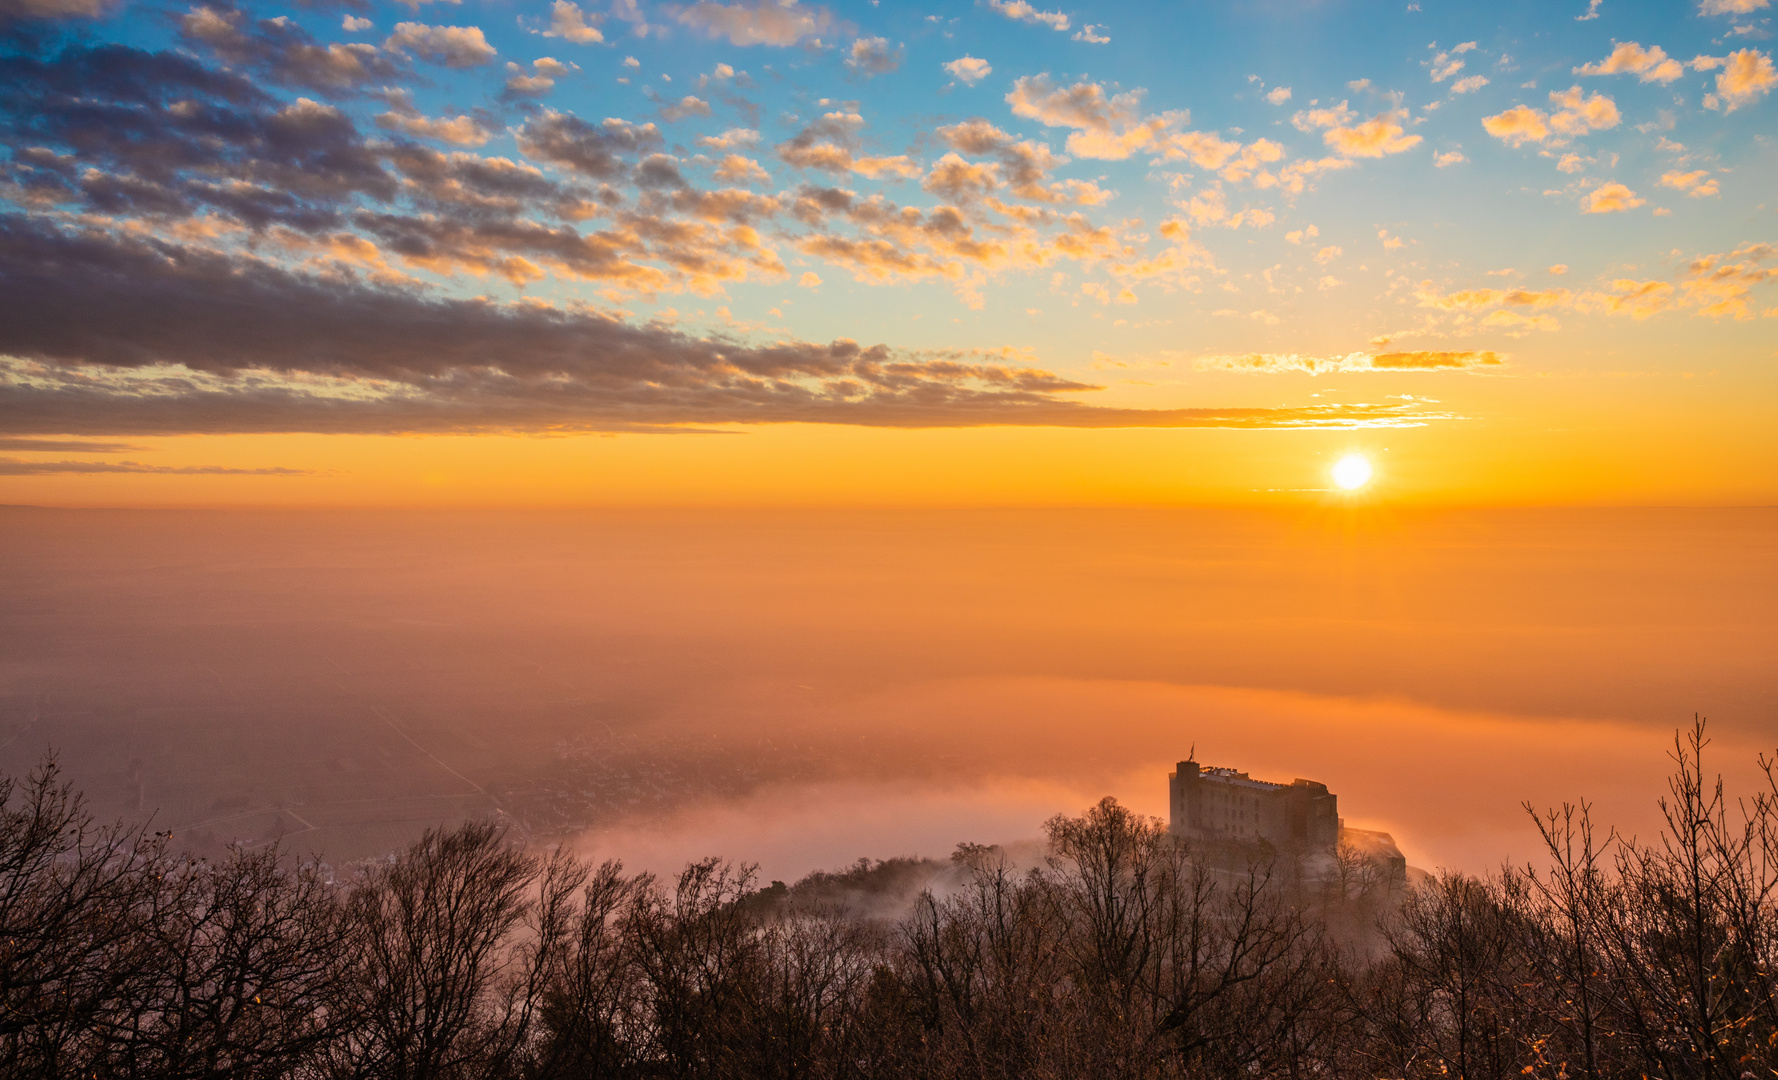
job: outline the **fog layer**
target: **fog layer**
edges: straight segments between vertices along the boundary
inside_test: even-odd
[[[1777,732],[1778,514],[1771,511],[1514,511],[1459,513],[1013,512],[188,513],[9,510],[0,526],[0,767],[23,769],[52,745],[104,813],[151,814],[198,846],[271,839],[349,859],[401,847],[424,823],[500,812],[534,840],[563,840],[661,865],[708,852],[760,860],[773,877],[869,856],[940,855],[957,842],[1033,837],[1044,817],[1106,794],[1161,815],[1167,770],[1188,752],[1271,779],[1316,778],[1337,791],[1348,823],[1391,829],[1416,864],[1478,867],[1530,853],[1519,800],[1598,799],[1607,819],[1642,829],[1672,730],[1698,711],[1711,717],[1722,767],[1738,769]]]

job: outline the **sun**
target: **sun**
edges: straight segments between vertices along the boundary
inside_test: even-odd
[[[1373,472],[1371,464],[1365,456],[1358,454],[1350,454],[1341,458],[1333,467],[1332,474],[1334,481],[1339,488],[1350,491],[1360,488],[1371,479]]]

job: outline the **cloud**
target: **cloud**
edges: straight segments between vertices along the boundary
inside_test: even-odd
[[[1436,168],[1445,168],[1468,160],[1462,152],[1457,150],[1436,152],[1433,159]]]
[[[111,0],[6,0],[0,7],[0,27],[12,20],[49,20],[69,18],[99,18],[108,14],[117,4]]]
[[[654,149],[664,144],[659,128],[651,123],[638,125],[610,117],[597,127],[571,114],[546,110],[526,121],[514,134],[518,147],[527,156],[571,169],[585,176],[605,180],[616,178],[626,167],[623,156]]]
[[[1292,124],[1300,131],[1307,132],[1349,124],[1358,115],[1349,106],[1347,102],[1342,101],[1339,105],[1301,110],[1291,117]]]
[[[978,157],[994,157],[998,165],[984,172],[970,172],[967,180],[958,185],[959,189],[973,187],[985,191],[1004,185],[1020,198],[1038,202],[1070,201],[1067,191],[1047,184],[1050,171],[1068,161],[1050,152],[1048,147],[1033,140],[1019,140],[984,119],[976,118],[957,124],[938,128],[935,133],[953,151]],[[970,167],[959,158],[956,164],[946,168],[959,175]],[[934,173],[940,172],[939,165],[934,165]]]
[[[1637,74],[1641,81],[1668,84],[1682,77],[1684,73],[1684,66],[1670,57],[1658,46],[1645,49],[1634,41],[1618,43],[1611,54],[1604,60],[1573,68],[1573,74],[1590,76],[1629,73]]]
[[[708,102],[693,95],[686,95],[678,101],[661,107],[660,114],[663,120],[672,123],[692,116],[707,117],[714,114]]]
[[[863,157],[853,159],[850,164],[852,172],[874,179],[889,176],[904,178],[911,178],[921,175],[921,167],[905,154],[893,156]]]
[[[1555,146],[1566,145],[1573,137],[1616,126],[1622,117],[1612,99],[1598,92],[1586,98],[1578,85],[1564,91],[1551,91],[1548,97],[1554,109],[1548,114],[1524,105],[1519,105],[1503,112],[1483,119],[1483,127],[1490,134],[1515,147],[1531,142],[1548,143]]]
[[[1071,24],[1068,16],[1059,12],[1045,12],[1037,9],[1025,0],[989,0],[990,8],[1013,20],[1034,24],[1045,25],[1056,31],[1067,31]]]
[[[1225,228],[1234,229],[1244,226],[1259,228],[1269,226],[1275,219],[1275,214],[1268,209],[1248,207],[1231,214],[1226,206],[1226,195],[1219,186],[1197,193],[1181,206],[1198,226],[1218,224]]]
[[[1515,147],[1522,145],[1526,142],[1541,142],[1549,136],[1549,130],[1545,113],[1521,104],[1494,116],[1484,117],[1482,124],[1488,133]]]
[[[682,24],[700,31],[713,38],[726,38],[732,45],[743,46],[761,44],[782,47],[791,46],[839,28],[826,8],[802,6],[795,0],[756,0],[752,3],[725,4],[704,2],[673,10],[674,17]]]
[[[1263,167],[1282,158],[1282,146],[1263,138],[1246,145],[1204,132],[1174,130],[1190,118],[1185,110],[1143,116],[1141,89],[1109,95],[1102,85],[1085,80],[1066,87],[1056,85],[1047,74],[1019,78],[1005,98],[1017,116],[1034,119],[1047,126],[1074,128],[1065,145],[1069,152],[1079,157],[1101,160],[1123,160],[1140,151],[1157,152],[1166,160],[1188,159],[1200,167],[1219,171],[1220,178],[1232,182],[1252,182],[1256,188],[1282,187],[1293,194],[1302,191],[1307,176],[1325,167],[1303,162],[1275,173]]]
[[[844,64],[856,73],[869,77],[894,71],[900,67],[903,59],[903,51],[899,48],[891,50],[888,40],[879,36],[855,39]]]
[[[1778,73],[1770,56],[1753,49],[1744,49],[1729,54],[1726,58],[1698,57],[1692,63],[1695,68],[1704,69],[1719,67],[1724,69],[1716,76],[1716,92],[1705,96],[1705,107],[1731,112],[1768,94],[1778,83]]]
[[[542,32],[545,37],[558,37],[570,42],[582,44],[595,44],[604,42],[605,37],[597,25],[603,18],[596,14],[589,17],[578,5],[568,0],[553,0],[550,28]]]
[[[1584,98],[1580,87],[1575,86],[1566,91],[1551,91],[1549,98],[1553,106],[1558,106],[1551,114],[1550,125],[1555,131],[1568,136],[1584,135],[1590,131],[1608,129],[1617,125],[1621,119],[1621,115],[1612,99],[1599,93]]]
[[[1424,285],[1417,295],[1421,306],[1438,308],[1443,310],[1472,312],[1489,309],[1501,305],[1534,308],[1558,308],[1571,306],[1575,295],[1566,289],[1530,290],[1519,288],[1503,290],[1487,288],[1462,290],[1448,294],[1441,294]]]
[[[334,92],[396,77],[399,69],[376,46],[365,43],[334,43],[322,45],[295,23],[285,19],[249,20],[247,14],[234,8],[202,5],[190,9],[179,21],[180,34],[187,42],[205,47],[228,63],[254,71],[273,83]]]
[[[0,451],[51,452],[62,452],[108,454],[141,451],[147,448],[126,443],[63,439],[0,436]]]
[[[1422,136],[1406,134],[1402,123],[1406,118],[1405,109],[1381,113],[1366,122],[1350,126],[1336,126],[1324,133],[1324,142],[1337,153],[1345,157],[1379,157],[1404,152],[1423,142]]]
[[[1384,156],[1405,151],[1424,141],[1419,135],[1406,135],[1402,122],[1407,118],[1406,111],[1397,109],[1381,113],[1366,122],[1351,124],[1357,114],[1343,100],[1340,105],[1302,110],[1291,116],[1293,126],[1304,132],[1326,129],[1323,137],[1326,144],[1337,153],[1347,158]]]
[[[1457,80],[1452,84],[1451,93],[1455,95],[1469,93],[1489,84],[1490,79],[1481,75],[1473,75]]]
[[[15,217],[0,218],[0,265],[15,311],[0,327],[0,377],[0,427],[16,433],[93,434],[280,431],[654,430],[669,425],[816,422],[908,427],[948,427],[1010,424],[1085,427],[1336,427],[1421,425],[1429,416],[1398,404],[1259,408],[1142,410],[1089,406],[1068,398],[1096,388],[1043,371],[965,352],[913,354],[840,340],[825,345],[788,341],[759,345],[693,337],[659,325],[637,326],[592,311],[425,297],[408,290],[326,280],[253,260],[115,234],[63,232]]]
[[[1556,328],[1553,320],[1542,312],[1561,310],[1627,315],[1640,320],[1675,309],[1692,308],[1698,315],[1752,319],[1751,288],[1778,280],[1778,270],[1767,264],[1778,262],[1778,244],[1746,243],[1729,252],[1697,256],[1683,267],[1677,281],[1614,279],[1608,290],[1590,290],[1578,293],[1565,289],[1468,289],[1446,294],[1425,281],[1415,292],[1420,306],[1471,317],[1489,311],[1482,324],[1507,329]],[[1553,276],[1568,273],[1568,266],[1559,263],[1548,268]],[[1626,187],[1617,197],[1634,197]]]
[[[1646,200],[1636,196],[1630,188],[1618,182],[1608,182],[1588,193],[1581,201],[1583,213],[1590,214],[1624,212],[1644,204]]]
[[[465,115],[448,118],[430,118],[423,115],[413,106],[410,93],[396,90],[387,95],[390,111],[377,115],[376,122],[380,127],[421,137],[437,139],[461,146],[481,146],[489,140],[490,136],[473,117]]]
[[[1034,120],[1048,128],[1075,128],[1069,139],[1069,152],[1086,157],[1122,160],[1138,149],[1150,146],[1167,121],[1143,121],[1141,114],[1141,91],[1108,95],[1101,85],[1083,81],[1065,88],[1053,83],[1048,75],[1026,75],[1014,81],[1006,100],[1014,115]]]
[[[89,474],[226,475],[257,476],[294,476],[313,475],[313,470],[278,467],[248,468],[206,465],[200,466],[174,466],[147,464],[131,461],[96,462],[88,461],[40,461],[0,456],[0,475],[12,476]]]
[[[738,154],[727,154],[713,174],[717,180],[729,183],[770,183],[770,175],[757,161]]]
[[[812,121],[791,138],[775,147],[780,159],[795,167],[813,169],[836,173],[850,173],[855,160],[853,151],[857,145],[857,132],[865,122],[859,113],[836,110],[831,111]]]
[[[1717,195],[1719,191],[1718,180],[1708,179],[1710,170],[1700,170],[1689,172],[1682,172],[1675,170],[1664,173],[1659,180],[1663,186],[1686,192],[1691,197],[1708,197]]]
[[[1681,283],[1679,304],[1697,307],[1700,314],[1716,317],[1729,316],[1739,320],[1752,318],[1749,300],[1752,286],[1778,281],[1778,270],[1763,264],[1778,261],[1778,246],[1770,243],[1750,243],[1741,246],[1728,253],[1699,256],[1686,265]]]
[[[509,76],[505,84],[505,94],[506,98],[541,96],[553,88],[557,79],[579,70],[578,65],[565,64],[550,57],[542,57],[534,61],[530,73],[521,65],[509,62],[506,66]]]
[[[1440,82],[1455,75],[1465,67],[1465,60],[1453,57],[1449,52],[1439,52],[1428,62],[1432,82]],[[1455,52],[1460,50],[1451,50]]]
[[[760,140],[760,133],[756,130],[744,128],[725,129],[719,136],[699,136],[696,141],[699,145],[716,150],[726,150],[757,145]]]
[[[985,60],[966,55],[944,64],[943,69],[956,79],[973,86],[992,73],[992,66]]]
[[[1198,369],[1257,374],[1304,373],[1312,375],[1390,371],[1470,371],[1503,366],[1504,362],[1497,353],[1490,351],[1420,351],[1373,354],[1358,352],[1342,355],[1321,356],[1289,353],[1254,353],[1205,356],[1193,361]]]
[[[1765,8],[1771,0],[1700,0],[1699,11],[1700,15],[1745,14]]]
[[[1111,40],[1108,35],[1103,33],[1104,28],[1096,24],[1087,24],[1071,36],[1072,40],[1095,44],[1108,44]]]
[[[491,63],[497,54],[495,48],[487,42],[479,27],[431,26],[413,22],[398,23],[383,48],[397,52],[406,52],[449,68],[461,69]]]
[[[1468,370],[1481,367],[1500,366],[1503,362],[1493,351],[1415,351],[1377,354],[1370,359],[1373,370]]]
[[[25,147],[14,145],[9,171],[12,181],[30,188],[35,205],[80,208],[103,215],[147,214],[176,221],[209,210],[250,229],[282,225],[309,231],[336,228],[343,219],[342,203],[358,194],[384,200],[398,195],[397,183],[341,110],[303,97],[283,105],[268,97],[252,77],[214,70],[185,55],[148,53],[126,47],[73,45],[49,62],[23,56],[0,56],[0,113],[13,133],[29,128]]]
[[[1264,98],[1273,105],[1281,105],[1292,98],[1292,89],[1287,86],[1279,86],[1267,93]]]
[[[1108,95],[1101,85],[1084,80],[1066,88],[1056,85],[1047,74],[1019,77],[1005,99],[1016,116],[1036,120],[1048,127],[1068,127],[1076,130],[1067,139],[1067,149],[1078,156],[1103,160],[1123,160],[1136,151],[1158,147],[1159,137],[1176,118],[1176,114],[1143,118],[1140,108],[1142,91]]]
[[[1324,266],[1344,253],[1340,246],[1327,246],[1318,250],[1314,258],[1317,263]]]

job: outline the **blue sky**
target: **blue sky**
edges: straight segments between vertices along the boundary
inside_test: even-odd
[[[1487,381],[1615,370],[1674,377],[1726,372],[1724,403],[1771,388],[1773,10],[1765,0],[1656,4],[1231,3],[1062,6],[1003,0],[951,5],[420,0],[396,4],[152,4],[98,0],[8,0],[7,189],[14,252],[47,312],[79,312],[84,288],[177,270],[162,292],[120,290],[104,307],[143,313],[99,328],[78,317],[12,330],[3,408],[43,433],[604,429],[697,423],[1366,425],[1560,409]],[[1356,374],[1373,411],[1331,403]],[[270,318],[292,327],[273,347],[254,335]],[[1423,401],[1462,379],[1466,402]],[[397,339],[409,360],[371,349]]]

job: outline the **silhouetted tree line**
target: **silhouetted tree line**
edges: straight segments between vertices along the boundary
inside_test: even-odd
[[[797,889],[757,889],[750,870],[712,858],[667,881],[514,846],[489,822],[429,833],[403,855],[337,884],[266,849],[212,862],[176,857],[167,836],[95,825],[51,764],[0,784],[0,1067],[7,1076],[253,1078],[955,1078],[1326,1077],[1761,1080],[1778,1074],[1778,795],[1772,763],[1762,759],[1769,790],[1734,804],[1701,771],[1702,725],[1677,742],[1663,837],[1651,844],[1594,832],[1584,804],[1539,816],[1548,864],[1480,878],[1451,873],[1394,895],[1355,858],[1310,882],[1264,861],[1196,853],[1109,798],[1079,816],[1051,820],[1047,865],[1019,872],[993,848],[961,848],[954,886],[886,919],[799,900]]]

